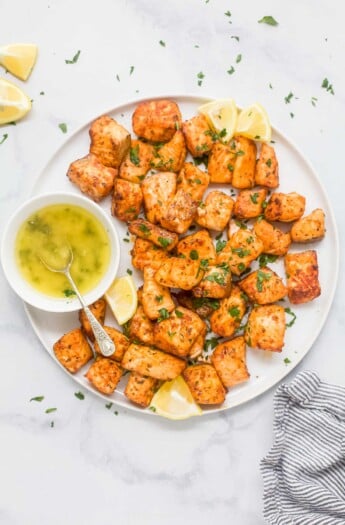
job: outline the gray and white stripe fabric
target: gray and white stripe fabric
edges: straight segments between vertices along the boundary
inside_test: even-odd
[[[283,384],[277,389],[274,400],[275,417],[274,422],[274,444],[268,455],[261,461],[261,468],[264,484],[264,518],[268,524],[281,525],[345,525],[345,388],[322,382],[316,373],[307,371],[299,373],[290,384]]]

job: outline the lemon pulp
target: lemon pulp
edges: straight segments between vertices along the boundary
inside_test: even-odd
[[[184,419],[194,416],[200,415],[202,411],[198,404],[194,400],[188,386],[182,376],[178,376],[178,377],[170,381],[165,382],[155,394],[151,402],[150,408],[156,412],[157,414],[167,418],[175,420]]]
[[[118,323],[121,325],[125,324],[134,314],[137,308],[137,293],[135,284],[131,276],[127,274],[127,276],[116,278],[105,294],[105,298]]]

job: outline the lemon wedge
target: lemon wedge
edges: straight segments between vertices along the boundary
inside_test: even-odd
[[[202,105],[198,109],[199,113],[205,116],[209,124],[223,142],[229,142],[233,135],[236,127],[238,111],[234,99],[218,99]]]
[[[271,127],[268,115],[265,109],[260,104],[256,103],[240,111],[238,118],[235,133],[258,141],[267,142],[271,140]]]
[[[157,414],[172,420],[179,420],[188,418],[194,416],[200,415],[202,411],[198,404],[194,400],[188,387],[182,376],[179,376],[175,379],[164,383],[153,396],[150,407]]]
[[[137,308],[137,293],[135,284],[132,277],[129,275],[115,279],[110,287],[105,294],[105,298],[119,325],[125,324],[134,314]]]
[[[27,95],[19,88],[14,84],[0,77],[0,125],[9,123],[20,119],[26,115],[31,108],[31,101]]]
[[[19,43],[17,44],[11,44],[0,47],[0,64],[8,71],[17,77],[22,80],[26,80],[30,74],[36,61],[38,49],[35,44],[23,44]]]

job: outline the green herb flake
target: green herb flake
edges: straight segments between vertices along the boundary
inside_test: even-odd
[[[3,136],[0,142],[0,145],[4,143],[8,137],[8,134],[6,133],[4,134],[3,135]]]
[[[294,113],[290,112],[290,117],[293,118],[294,118]]]
[[[266,161],[266,165],[270,168],[272,164],[272,159],[270,158]]]
[[[286,365],[291,363],[291,360],[290,359],[286,357],[285,359],[284,357],[284,362]]]
[[[123,238],[123,240],[122,238],[123,242],[129,243],[131,241],[127,238]]]
[[[259,193],[255,192],[255,193],[250,195],[250,200],[251,200],[253,204],[258,204],[258,201]]]
[[[215,337],[211,337],[211,338],[205,340],[204,347],[204,349],[207,353],[209,350],[213,350],[219,343],[219,338]]]
[[[75,397],[79,399],[79,400],[83,400],[85,399],[85,395],[80,391],[74,393]]]
[[[242,248],[232,248],[231,251],[236,254],[241,258],[243,258],[251,254],[251,250],[246,249]]]
[[[39,93],[41,96],[45,95],[45,93],[46,92],[42,91]]]
[[[193,249],[193,250],[190,251],[189,255],[190,259],[194,260],[198,260],[199,259],[199,255],[198,251]]]
[[[157,318],[157,322],[160,322],[164,320],[169,318],[171,316],[166,308],[162,308],[158,310],[160,315],[158,319]]]
[[[241,272],[243,272],[244,271],[246,267],[244,263],[239,263],[237,266],[238,270]]]
[[[74,290],[70,289],[66,289],[62,291],[64,292],[63,293],[65,297],[71,297],[76,295],[76,292]]]
[[[166,248],[171,244],[172,240],[167,238],[161,237],[159,235],[158,240],[158,241],[163,248]]]
[[[269,274],[260,270],[258,270],[257,274],[256,287],[259,292],[262,292],[263,290],[263,285],[264,281],[267,281],[271,279],[271,274]]]
[[[311,103],[315,108],[316,104],[316,103],[318,99],[315,97],[311,97]]]
[[[151,235],[151,230],[144,224],[140,224],[139,226],[139,230],[143,233],[148,236],[149,235]]]
[[[116,76],[117,81],[120,82],[120,78],[118,74]]]
[[[150,410],[153,412],[156,412],[156,408],[154,406],[150,406],[149,409]]]
[[[235,69],[232,65],[227,72],[230,76],[231,75],[235,72]]]
[[[159,43],[162,47],[166,47],[166,43],[162,40],[160,40]]]
[[[258,23],[262,23],[273,26],[277,26],[278,24],[278,23],[273,16],[268,15],[267,17],[267,15],[258,20]]]
[[[197,82],[199,87],[200,86],[202,85],[202,82],[205,77],[204,73],[203,72],[199,72],[197,75],[198,82]]]
[[[229,10],[225,12],[224,15],[228,17],[231,17],[231,13]]]
[[[110,410],[113,404],[114,403],[110,402],[106,404],[105,403],[105,407],[109,410]]]
[[[321,85],[322,88],[326,89],[326,91],[331,93],[333,96],[335,93],[332,84],[330,84],[327,78],[324,78]]]
[[[215,272],[211,274],[207,276],[206,276],[204,280],[207,281],[214,282],[221,286],[224,286],[225,284],[225,277],[221,273]]]
[[[67,133],[67,127],[66,123],[60,123],[59,126],[60,129],[63,133]]]
[[[31,401],[40,402],[44,400],[44,396],[36,396],[32,398],[30,400],[31,403]]]
[[[284,308],[285,312],[289,315],[292,316],[292,320],[291,318],[290,322],[286,323],[286,327],[291,327],[295,322],[297,317],[295,313],[289,308]]]
[[[242,55],[240,54],[238,54],[236,58],[236,63],[237,63],[241,62],[242,58]]]
[[[51,421],[50,426],[52,429],[54,426],[54,421]]]
[[[139,145],[138,143],[135,147],[131,147],[130,150],[129,154],[130,156],[130,160],[135,166],[139,166],[140,165],[139,150]]]
[[[46,414],[51,413],[57,411],[57,408],[49,408],[45,410],[45,413],[48,413]]]
[[[130,69],[129,75],[132,75],[134,71],[135,67],[133,66],[131,66]]]
[[[71,60],[67,59],[65,59],[65,63],[68,64],[75,64],[78,60],[81,52],[79,49],[76,54],[75,54]]]
[[[201,259],[200,264],[200,268],[204,270],[206,270],[207,269],[209,264],[209,260],[207,259]]]
[[[293,97],[294,96],[292,92],[288,92],[290,93],[285,97],[284,98],[285,103],[287,104],[291,103],[291,101]]]
[[[222,251],[225,247],[228,241],[219,239],[216,243],[216,252],[217,254]]]
[[[176,309],[175,308],[175,313],[176,317],[180,318],[184,317],[184,315],[180,310]]]
[[[268,263],[274,263],[278,258],[278,256],[277,255],[265,254],[261,254],[258,260],[260,269],[261,268],[267,266]]]
[[[163,301],[163,295],[158,295],[160,296],[155,296],[155,300],[158,304],[159,303]]]
[[[134,272],[130,269],[128,267],[126,271],[128,275],[132,275],[133,273]]]
[[[240,312],[239,308],[235,306],[228,309],[228,312],[231,317],[235,318],[239,318],[240,316]]]
[[[231,36],[231,39],[235,39],[238,43],[239,42],[240,38],[237,36]]]

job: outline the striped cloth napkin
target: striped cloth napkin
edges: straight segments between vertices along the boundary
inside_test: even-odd
[[[268,524],[281,525],[345,525],[345,388],[322,382],[314,371],[300,372],[291,383],[281,385],[276,392],[274,402],[275,417],[274,430],[275,438],[273,447],[260,464],[264,483],[264,518]]]

